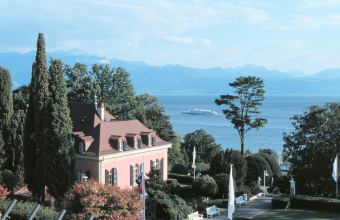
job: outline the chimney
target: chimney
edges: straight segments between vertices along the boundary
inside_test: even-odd
[[[105,118],[104,117],[105,112],[104,107],[104,103],[100,103],[97,105],[97,109],[95,110],[97,110],[97,114],[98,114],[102,122],[103,121],[104,121]]]

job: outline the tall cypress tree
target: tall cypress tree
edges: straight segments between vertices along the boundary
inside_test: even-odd
[[[50,124],[50,142],[48,158],[49,166],[52,167],[47,174],[47,184],[50,194],[55,197],[59,198],[64,195],[64,194],[73,183],[73,161],[72,157],[73,149],[72,139],[71,135],[72,131],[72,123],[70,118],[70,114],[68,106],[67,91],[67,86],[63,76],[63,63],[59,60],[52,60],[49,70],[49,84],[50,100],[49,104]]]
[[[46,58],[45,45],[45,40],[43,34],[39,33],[37,44],[36,58],[32,68],[32,73],[31,88],[29,100],[29,106],[26,119],[25,129],[24,152],[24,159],[25,181],[33,194],[34,198],[44,202],[45,196],[46,176],[47,164],[46,162],[47,148],[49,144],[48,135],[49,122],[48,119],[47,109],[49,93],[48,88],[48,79]]]
[[[13,112],[13,106],[12,87],[12,83],[10,73],[7,69],[0,67],[0,123],[0,139],[1,137],[0,144],[0,169],[3,168],[2,166],[5,161],[7,156],[12,156],[7,154],[10,149],[11,146],[10,141],[10,125],[11,119]]]

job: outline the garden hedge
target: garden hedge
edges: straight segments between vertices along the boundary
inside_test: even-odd
[[[194,179],[193,176],[190,176],[183,174],[169,173],[168,176],[168,178],[175,179],[179,182],[177,183],[185,184],[189,184],[191,185]]]
[[[20,220],[25,220],[29,217],[37,203],[31,202],[26,202],[18,201],[10,213],[10,217],[11,219]],[[47,207],[41,207],[38,211],[35,218],[37,220],[56,219],[58,212],[56,212],[53,208]],[[0,201],[0,210],[3,215],[5,211],[6,210],[10,203],[9,201],[1,200]]]
[[[284,208],[312,210],[326,211],[340,213],[340,200],[338,199],[329,198],[323,197],[316,197],[300,195],[295,195],[297,196],[284,196],[273,198],[272,203],[272,207],[277,209]]]

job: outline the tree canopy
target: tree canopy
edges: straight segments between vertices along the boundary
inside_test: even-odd
[[[331,175],[332,175],[332,166],[336,154],[340,152],[340,107],[339,103],[330,103],[323,106],[311,106],[308,111],[301,115],[294,115],[292,118],[293,131],[288,133],[284,133],[283,137],[284,143],[283,150],[284,160],[290,163],[290,171],[297,183],[297,192],[312,195],[330,195],[335,192],[335,185]]]
[[[184,149],[191,163],[192,161],[192,155],[194,147],[196,147],[196,163],[202,162],[206,163],[210,163],[212,159],[221,149],[220,145],[216,144],[215,139],[212,135],[207,133],[204,129],[199,129],[195,131],[187,134],[186,134],[183,139],[182,145],[183,151]]]
[[[250,130],[254,128],[259,128],[264,126],[267,122],[266,118],[257,117],[260,112],[259,108],[262,104],[264,97],[265,90],[264,89],[264,83],[262,79],[258,77],[252,76],[246,77],[239,77],[233,82],[228,85],[235,89],[233,95],[230,94],[220,95],[220,98],[215,100],[216,105],[223,105],[227,108],[223,110],[223,112],[226,118],[233,124],[239,135],[241,143],[241,156],[244,152],[244,137],[246,133]]]

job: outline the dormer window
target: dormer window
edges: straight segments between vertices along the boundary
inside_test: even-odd
[[[126,140],[122,140],[121,142],[123,150],[126,150],[127,148],[127,141]]]
[[[83,142],[79,142],[79,153],[82,153],[82,155],[85,151],[85,144]]]
[[[138,143],[138,147],[139,149],[142,145],[142,139],[140,138],[139,137],[137,141]]]
[[[156,139],[157,138],[153,137],[152,136],[151,141],[152,146],[154,146],[156,143]]]
[[[134,148],[137,149],[139,148],[138,143],[138,139],[136,138],[134,138]]]

